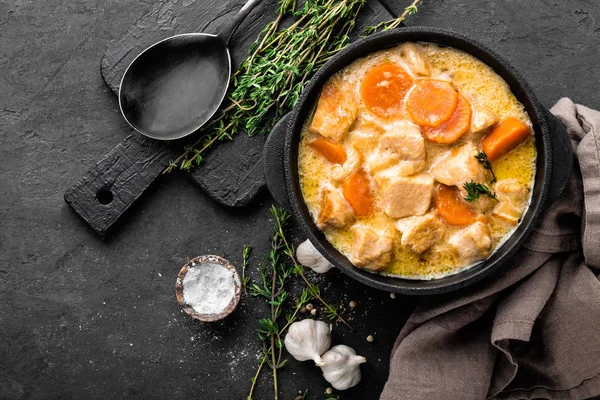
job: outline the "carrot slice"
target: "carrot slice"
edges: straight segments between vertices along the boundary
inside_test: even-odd
[[[458,94],[448,82],[430,79],[426,79],[418,81],[409,96],[407,102],[407,109],[410,115],[415,122],[420,125],[430,127],[437,127],[450,119],[457,107],[458,103]]]
[[[361,95],[366,107],[375,114],[381,117],[387,117],[400,114],[402,101],[413,83],[413,78],[401,67],[391,62],[387,62],[372,67],[367,73],[361,84]]]
[[[488,160],[493,162],[517,147],[528,139],[532,133],[530,127],[515,118],[509,117],[499,122],[495,128],[483,138],[482,143],[483,149],[487,155]]]
[[[364,170],[358,170],[348,177],[342,186],[342,194],[354,210],[357,216],[369,216],[373,211],[374,207],[373,198],[370,187],[370,181]]]
[[[308,145],[317,151],[329,161],[333,163],[343,164],[346,160],[347,156],[343,146],[340,144],[332,141],[325,138],[318,138],[308,143]]]
[[[462,197],[458,188],[439,184],[434,192],[433,199],[435,208],[438,210],[438,215],[450,225],[466,225],[474,223],[478,220],[479,215]]]
[[[443,144],[453,143],[469,130],[471,122],[472,113],[470,104],[468,102],[463,96],[459,94],[457,107],[451,118],[448,121],[437,127],[423,127],[423,133],[426,138],[431,141]]]

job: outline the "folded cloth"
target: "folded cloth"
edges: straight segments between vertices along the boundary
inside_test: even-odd
[[[420,303],[401,331],[392,351],[389,377],[381,396],[381,400],[404,399],[584,399],[600,395],[600,226],[600,112],[575,104],[570,99],[561,99],[551,110],[567,127],[575,153],[574,171],[569,185],[559,199],[546,212],[539,227],[502,273],[464,292],[426,298]]]

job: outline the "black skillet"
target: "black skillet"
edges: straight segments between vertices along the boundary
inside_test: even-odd
[[[485,46],[464,35],[441,29],[424,27],[414,27],[380,33],[354,43],[336,55],[319,70],[308,84],[294,110],[273,129],[265,150],[265,173],[268,188],[278,202],[292,210],[304,234],[329,261],[348,275],[365,284],[382,290],[415,295],[440,294],[459,289],[472,284],[496,271],[500,272],[501,268],[527,240],[547,205],[557,199],[569,180],[573,157],[569,138],[564,127],[545,109],[540,105],[534,94],[519,72],[500,56]],[[335,73],[355,60],[376,51],[404,43],[416,41],[431,42],[460,49],[476,57],[488,65],[506,81],[517,98],[525,107],[534,126],[537,154],[536,176],[530,205],[519,226],[509,239],[486,260],[454,275],[434,280],[410,280],[374,274],[356,267],[327,241],[323,234],[314,224],[302,197],[297,170],[298,146],[302,128],[325,82]]]

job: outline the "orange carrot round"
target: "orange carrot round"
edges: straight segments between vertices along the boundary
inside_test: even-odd
[[[435,188],[433,199],[435,208],[438,210],[438,215],[450,225],[468,225],[474,223],[478,220],[479,215],[462,197],[458,188],[440,184]]]
[[[482,141],[482,146],[484,151],[487,155],[488,161],[493,162],[517,147],[528,139],[532,133],[531,128],[515,118],[509,117],[500,121],[495,128],[484,137]]]
[[[374,210],[373,198],[370,187],[370,181],[366,173],[362,170],[358,170],[348,177],[342,186],[343,195],[354,210],[357,216],[369,216]]]
[[[407,104],[407,110],[414,121],[421,126],[431,127],[435,127],[439,126],[451,118],[458,105],[458,94],[448,82],[430,79],[425,79],[417,82],[414,88],[408,97]]]
[[[471,117],[472,113],[470,104],[468,102],[463,96],[459,94],[457,107],[452,116],[448,121],[437,127],[423,127],[423,134],[428,140],[442,144],[453,143],[469,130],[471,122]]]
[[[309,142],[308,145],[314,149],[323,156],[329,161],[333,163],[343,164],[346,160],[347,156],[343,146],[341,144],[337,143],[325,138],[319,138]]]
[[[367,73],[361,84],[361,95],[366,107],[375,114],[381,117],[387,117],[400,114],[402,101],[405,95],[413,84],[413,78],[401,67],[391,62],[387,62],[372,67]]]

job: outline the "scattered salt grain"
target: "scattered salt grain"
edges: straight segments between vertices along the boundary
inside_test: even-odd
[[[231,302],[235,294],[235,283],[232,271],[216,263],[205,263],[196,268],[189,268],[183,280],[183,293],[184,301],[195,310],[198,314],[217,314],[223,311]]]

